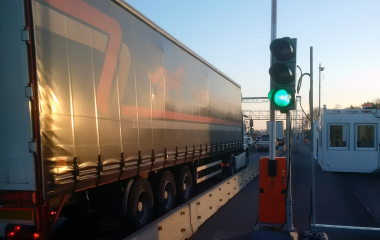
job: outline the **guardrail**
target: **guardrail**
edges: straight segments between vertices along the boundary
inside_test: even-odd
[[[276,149],[275,156],[281,156],[282,153],[286,151],[286,144],[284,144],[283,147],[282,147],[277,150]]]
[[[156,240],[163,239],[167,240],[174,239],[187,239],[198,230],[199,227],[218,210],[225,204],[251,181],[259,175],[259,163],[251,165],[215,186],[208,191],[196,197],[190,201],[179,206],[164,216],[156,220],[150,224],[126,238],[125,240],[139,239],[148,240]]]

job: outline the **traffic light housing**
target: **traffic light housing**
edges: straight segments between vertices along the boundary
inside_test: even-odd
[[[270,85],[270,91],[268,97],[271,103],[271,110],[280,110],[284,111],[289,110],[295,110],[296,105],[295,102],[295,96],[296,92],[295,88],[296,84],[296,57],[297,39],[293,38],[293,39],[287,37],[273,40],[270,45],[271,55],[271,66],[269,70],[270,78],[271,78]]]

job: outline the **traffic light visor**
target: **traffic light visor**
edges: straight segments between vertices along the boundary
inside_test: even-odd
[[[277,39],[272,41],[270,45],[270,49],[273,55],[277,60],[282,61],[286,61],[292,58],[294,53],[294,51],[293,47],[287,39],[282,39],[284,38],[280,39]]]
[[[288,84],[293,81],[294,81],[293,75],[293,71],[286,65],[281,63],[277,63],[277,64],[272,65],[269,70],[269,73],[272,79],[279,84]]]
[[[291,95],[284,89],[279,89],[274,95],[274,103],[279,107],[287,107],[291,102]]]
[[[270,90],[270,92],[268,93],[268,97],[270,101],[272,101],[273,93],[274,93],[274,89]]]

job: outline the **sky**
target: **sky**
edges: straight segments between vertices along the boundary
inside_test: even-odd
[[[328,108],[334,108],[337,103],[343,108],[353,105],[360,105],[364,102],[380,98],[380,48],[377,43],[380,38],[380,19],[379,15],[380,1],[376,0],[363,0],[359,1],[347,0],[278,0],[277,7],[277,38],[284,37],[297,38],[297,63],[302,69],[303,73],[310,73],[310,47],[313,47],[313,96],[314,107],[318,107],[319,98],[319,62],[325,69],[321,74],[321,108],[325,103]],[[235,81],[241,85],[243,97],[266,97],[269,91],[270,80],[268,71],[270,64],[271,0],[190,0],[125,0],[131,5],[185,45]],[[308,112],[309,102],[310,77],[305,76],[302,81],[300,95],[302,99],[301,103],[304,110]],[[243,110],[267,111],[270,107],[268,103],[243,104]],[[266,129],[265,121],[254,121],[254,129]],[[301,74],[297,70],[297,80]]]

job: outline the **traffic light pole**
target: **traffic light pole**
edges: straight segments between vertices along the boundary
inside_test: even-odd
[[[272,104],[270,104],[270,115],[269,130],[268,135],[269,133],[269,161],[275,161],[275,131],[276,133],[275,124],[275,110],[272,110]],[[277,22],[277,0],[272,0],[272,9],[271,30],[271,42],[276,39],[276,35],[277,27],[276,28]],[[271,52],[270,61],[270,67],[272,64],[273,58]]]
[[[287,184],[286,211],[286,230],[289,232],[293,232],[297,230],[293,228],[293,217],[292,212],[293,214],[292,207],[292,196],[291,169],[291,160],[290,162],[291,156],[291,113],[289,110],[286,114],[286,151],[287,171],[288,178],[287,180]]]
[[[320,111],[321,107],[321,63],[319,63],[319,108],[318,115],[320,115],[321,109]]]
[[[291,149],[291,112],[288,110],[286,113],[286,145],[287,147],[286,154],[287,176],[288,174],[287,185],[287,191],[285,215],[286,217],[286,224],[285,228],[288,233],[296,232],[296,230],[293,226],[292,203],[291,173],[291,163],[290,159]],[[268,168],[270,176],[276,176],[277,172],[277,162],[275,158],[275,142],[276,132],[275,111],[273,108],[273,104],[271,101],[270,108],[270,115],[269,138],[269,155]],[[272,12],[271,35],[271,43],[276,39],[277,9],[277,0],[272,0]],[[271,53],[270,62],[271,66],[273,66],[273,53],[271,48]],[[276,171],[271,171],[274,167]],[[270,87],[273,89],[273,86]]]

